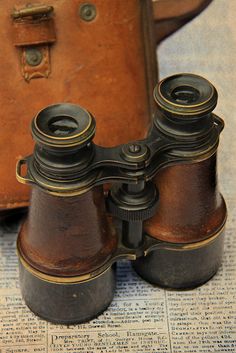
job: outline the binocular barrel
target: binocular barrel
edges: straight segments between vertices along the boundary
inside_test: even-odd
[[[189,74],[178,74],[163,80],[155,89],[154,96],[157,106],[157,112],[146,139],[110,148],[95,145],[92,141],[95,133],[95,120],[89,112],[74,104],[59,104],[47,107],[34,118],[31,129],[35,144],[34,154],[19,161],[17,165],[17,178],[20,182],[33,185],[29,213],[19,233],[17,245],[19,260],[21,290],[26,303],[33,312],[44,318],[57,323],[78,323],[90,320],[103,312],[112,300],[115,287],[115,263],[121,259],[132,260],[135,269],[145,280],[164,287],[180,289],[192,288],[205,282],[214,275],[220,264],[223,248],[223,232],[226,219],[226,205],[217,187],[216,156],[220,133],[224,125],[222,120],[212,113],[217,103],[217,92],[211,84],[200,76]],[[104,194],[103,184],[111,184],[109,192]],[[23,176],[23,166],[26,170]]]

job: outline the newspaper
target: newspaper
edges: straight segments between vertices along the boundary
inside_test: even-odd
[[[35,316],[27,307],[22,300],[19,287],[17,258],[15,248],[17,228],[14,224],[0,227],[0,353],[60,353],[96,353],[149,353],[154,352],[183,353],[236,352],[236,194],[235,185],[236,163],[235,159],[236,143],[234,136],[236,129],[236,117],[232,116],[236,110],[236,104],[232,93],[235,88],[236,76],[234,68],[234,59],[236,54],[234,20],[232,15],[236,10],[236,2],[232,0],[215,0],[206,11],[161,45],[158,52],[160,65],[161,77],[180,71],[195,72],[207,77],[215,84],[219,92],[219,104],[216,112],[226,120],[226,128],[222,136],[219,154],[219,164],[220,186],[227,202],[229,213],[225,242],[225,249],[223,263],[215,277],[201,287],[188,291],[167,291],[147,283],[136,274],[129,262],[119,262],[117,270],[117,290],[113,301],[108,309],[96,319],[86,324],[68,326],[51,324]],[[224,13],[223,24],[218,22]]]

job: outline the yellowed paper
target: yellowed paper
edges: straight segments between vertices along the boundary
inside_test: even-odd
[[[107,311],[96,319],[86,324],[73,326],[62,326],[48,323],[32,314],[21,298],[18,279],[17,259],[15,251],[16,230],[0,228],[0,353],[70,353],[149,353],[153,352],[182,353],[236,352],[236,204],[235,176],[236,172],[236,68],[236,27],[235,22],[236,0],[215,0],[204,13],[166,41],[159,47],[158,56],[160,64],[161,77],[182,71],[200,74],[212,81],[219,91],[219,102],[216,112],[225,119],[226,127],[222,135],[219,156],[219,165],[220,185],[227,202],[229,213],[227,226],[223,264],[215,277],[202,287],[189,291],[179,292],[160,289],[147,283],[137,276],[128,262],[119,262],[117,274],[117,288],[115,298]]]

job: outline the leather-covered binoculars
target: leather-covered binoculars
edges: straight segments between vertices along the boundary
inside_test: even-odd
[[[226,205],[217,187],[216,156],[220,133],[224,125],[222,119],[212,113],[217,103],[217,93],[213,85],[203,78],[192,74],[178,74],[165,79],[155,88],[154,93],[157,109],[152,125],[145,139],[110,148],[101,147],[92,142],[95,132],[95,120],[89,112],[74,104],[56,104],[43,109],[32,121],[32,134],[36,143],[33,155],[19,161],[17,165],[17,177],[20,182],[33,185],[29,213],[19,233],[17,245],[19,260],[21,290],[26,303],[34,313],[50,321],[60,323],[78,323],[90,320],[105,310],[112,300],[115,287],[115,263],[121,259],[132,260],[135,271],[146,281],[166,288],[187,289],[203,284],[215,274],[220,264],[223,247],[223,232],[226,219]],[[109,183],[109,191],[104,193],[103,185]],[[23,176],[23,164],[26,170]]]

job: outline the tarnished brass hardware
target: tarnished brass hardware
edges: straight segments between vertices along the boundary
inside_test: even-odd
[[[31,66],[38,66],[41,62],[43,58],[43,55],[40,50],[39,50],[35,48],[28,48],[30,49],[26,49],[26,53],[25,53],[27,64]]]
[[[46,16],[50,15],[53,11],[54,10],[53,6],[45,5],[41,5],[43,6],[30,6],[23,8],[19,10],[14,10],[12,14],[12,17],[15,19],[19,19],[30,16]]]
[[[28,184],[32,183],[32,181],[28,176],[27,170],[24,176],[22,176],[22,166],[26,166],[27,168],[27,158],[25,158],[17,161],[16,168],[16,177],[19,182],[23,184]]]
[[[90,3],[83,3],[85,4],[81,4],[79,10],[80,17],[85,21],[89,22],[95,19],[97,13],[95,5]]]
[[[136,271],[147,281],[166,287],[182,289],[198,286],[213,276],[220,264],[223,246],[223,232],[226,220],[226,205],[217,187],[215,158],[221,132],[224,125],[223,121],[212,113],[217,101],[217,93],[213,85],[201,77],[191,74],[179,74],[163,80],[153,93],[158,106],[152,127],[145,139],[109,148],[96,145],[93,141],[96,126],[94,117],[87,110],[72,104],[58,104],[47,107],[38,113],[32,122],[31,131],[36,144],[32,155],[18,162],[17,169],[17,178],[20,182],[33,185],[29,215],[19,235],[17,244],[20,263],[20,275],[23,279],[22,292],[28,306],[40,316],[54,322],[67,323],[87,321],[106,308],[112,299],[114,288],[114,263],[122,259],[132,260]],[[106,183],[113,184],[104,198],[102,185]],[[24,177],[20,172],[24,163],[28,167]],[[117,228],[108,215],[117,221]],[[101,289],[105,289],[106,293],[101,298]],[[41,298],[47,298],[47,304],[41,302]],[[70,297],[76,291],[76,299]]]
[[[53,6],[45,5],[35,6],[27,6],[23,8],[15,10],[11,15],[12,19],[13,35],[13,43],[20,51],[20,59],[21,71],[25,81],[29,82],[31,79],[40,78],[47,78],[51,72],[50,53],[50,47],[56,40],[56,34],[54,22],[53,11],[54,10]]]
[[[122,149],[122,155],[125,160],[132,162],[132,161],[136,161],[141,162],[147,160],[147,158],[149,155],[149,151],[148,147],[143,144],[137,142],[135,143],[131,143],[123,146]]]

